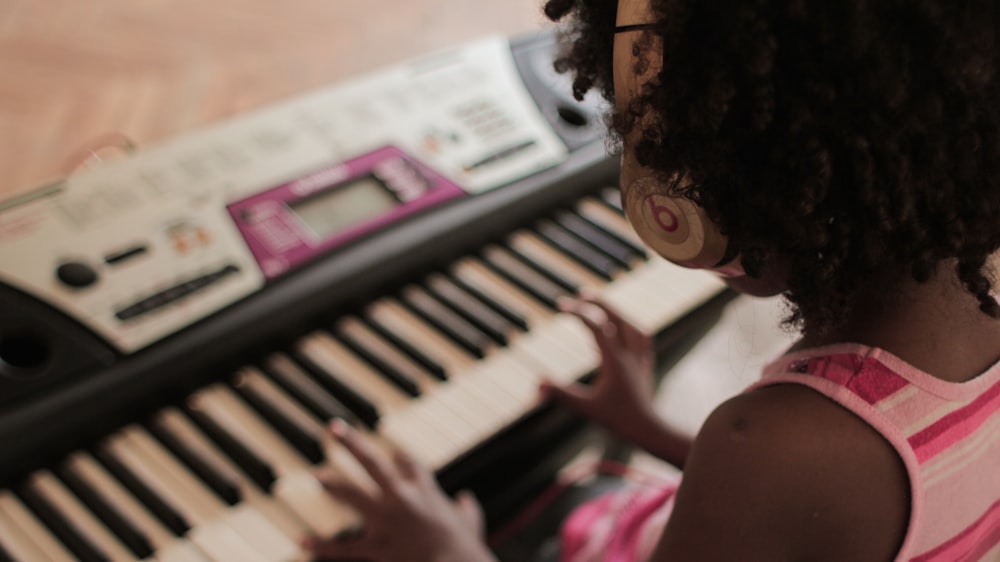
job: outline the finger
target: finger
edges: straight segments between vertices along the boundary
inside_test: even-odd
[[[652,348],[652,338],[622,316],[618,310],[600,299],[598,295],[590,291],[581,291],[581,299],[585,302],[589,303],[602,309],[611,324],[615,326],[619,339],[626,348],[634,352],[642,354],[649,352]]]
[[[611,323],[607,315],[602,308],[594,304],[574,299],[565,298],[558,301],[559,309],[580,319],[591,332],[603,357],[608,358],[613,357],[617,346],[617,331],[615,325]]]
[[[393,465],[387,457],[358,432],[353,429],[341,419],[335,419],[330,425],[330,431],[357,460],[381,489],[387,492],[395,488],[395,473]]]
[[[545,397],[549,398],[555,403],[589,417],[594,413],[593,410],[592,388],[581,384],[571,384],[567,386],[562,386],[543,379],[539,386],[539,392]]]
[[[404,479],[429,481],[434,480],[431,472],[410,455],[403,450],[397,449],[393,452],[393,457],[397,470]]]
[[[353,483],[349,482],[338,476],[327,473],[322,473],[315,475],[324,488],[329,494],[337,499],[342,501],[355,508],[364,516],[372,512],[377,500]]]
[[[485,534],[485,529],[483,512],[481,506],[473,493],[467,490],[463,490],[456,494],[455,504],[462,517],[468,524],[471,530],[481,537]]]

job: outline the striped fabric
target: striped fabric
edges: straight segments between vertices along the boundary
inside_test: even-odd
[[[1000,562],[1000,363],[971,381],[963,383],[944,382],[918,370],[885,351],[852,344],[841,344],[787,355],[765,367],[763,379],[750,388],[781,383],[795,383],[812,387],[852,411],[881,433],[896,449],[905,463],[911,481],[912,499],[910,522],[904,543],[896,560],[900,562]]]

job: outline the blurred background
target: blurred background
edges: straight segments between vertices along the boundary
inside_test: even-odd
[[[311,89],[324,87],[409,57],[447,48],[491,34],[515,35],[537,31],[549,24],[541,12],[541,0],[0,0],[0,200],[63,176],[89,154],[90,148],[106,141],[117,142],[116,133],[143,146]]]

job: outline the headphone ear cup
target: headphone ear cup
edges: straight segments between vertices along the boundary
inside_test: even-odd
[[[684,267],[699,269],[708,269],[718,266],[725,255],[728,240],[709,219],[703,209],[687,199],[670,197],[656,192],[655,188],[658,184],[654,178],[646,177],[639,179],[623,190],[625,213],[633,228],[646,245],[668,260]]]

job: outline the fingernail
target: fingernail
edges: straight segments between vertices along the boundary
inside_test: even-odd
[[[556,303],[559,310],[563,312],[570,312],[576,308],[576,301],[569,297],[559,297]]]
[[[588,286],[584,286],[579,289],[579,294],[582,300],[595,301],[599,298],[599,293],[593,288]]]
[[[346,436],[350,429],[347,423],[343,420],[339,418],[335,418],[329,425],[329,429],[331,433],[337,437],[342,437]]]

